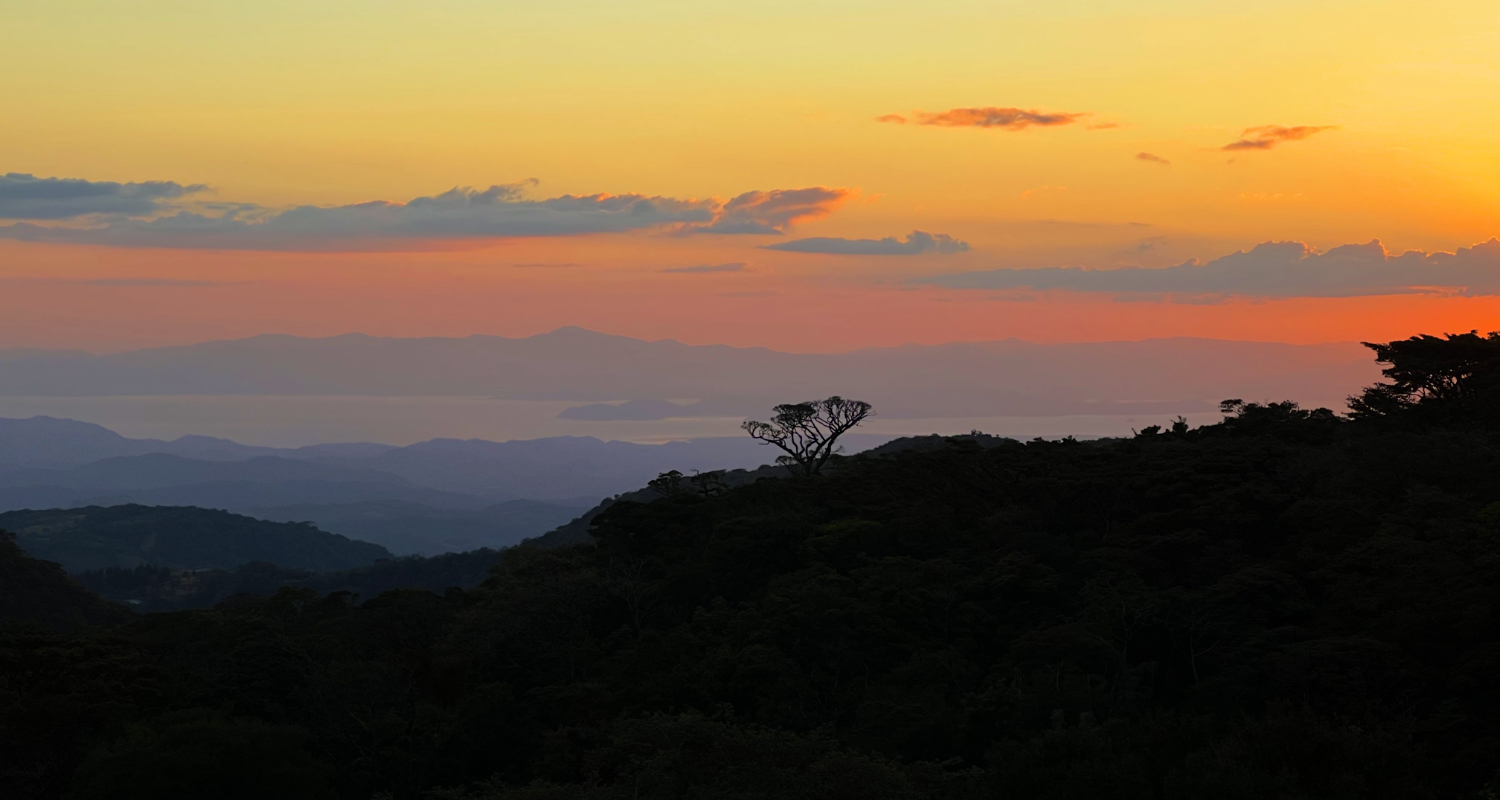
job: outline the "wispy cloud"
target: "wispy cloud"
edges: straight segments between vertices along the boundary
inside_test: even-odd
[[[169,181],[130,183],[54,178],[40,178],[24,173],[8,173],[0,176],[0,219],[41,220],[61,220],[96,214],[148,215],[160,211],[171,201],[207,190],[205,185],[184,185]]]
[[[1160,156],[1147,152],[1142,151],[1137,153],[1134,157],[1138,160],[1164,165],[1171,165],[1170,161]]]
[[[1289,127],[1268,125],[1246,128],[1241,135],[1241,139],[1223,146],[1220,150],[1229,151],[1252,150],[1270,150],[1283,142],[1303,140],[1318,133],[1338,126],[1297,126]]]
[[[402,203],[376,201],[332,207],[306,206],[280,210],[243,203],[221,203],[184,208],[167,205],[203,187],[164,182],[144,184],[106,184],[25,176],[0,187],[0,207],[10,200],[11,218],[55,221],[62,224],[14,223],[0,226],[0,238],[124,247],[313,251],[370,251],[425,248],[443,240],[563,236],[665,229],[687,234],[709,233],[779,235],[798,222],[827,215],[855,191],[822,187],[748,192],[727,201],[624,194],[566,195],[548,199],[529,199],[525,194],[534,181],[478,189],[459,188]],[[37,187],[74,187],[72,201],[38,199]]]
[[[747,264],[739,262],[719,264],[707,264],[685,267],[662,269],[662,273],[681,274],[725,273],[734,272],[741,272],[746,270]]]
[[[693,224],[683,227],[682,232],[692,234],[761,234],[780,235],[797,223],[826,216],[856,193],[851,189],[820,187],[799,189],[746,192],[717,207],[712,221],[705,224]]]
[[[1177,266],[1157,269],[1136,267],[1102,270],[1065,267],[990,270],[912,279],[911,283],[962,289],[997,290],[1059,290],[1117,294],[1122,299],[1166,299],[1178,302],[1199,302],[1230,297],[1278,298],[1291,297],[1347,297],[1422,294],[1474,296],[1500,296],[1500,240],[1495,239],[1450,253],[1410,251],[1393,256],[1378,242],[1345,245],[1319,252],[1300,242],[1270,242],[1205,263],[1191,261]]]
[[[904,241],[893,237],[878,239],[852,239],[829,237],[815,237],[762,246],[766,249],[804,253],[874,256],[889,255],[914,255],[930,253],[945,254],[969,251],[969,245],[946,234],[933,234],[914,230]]]
[[[945,127],[963,127],[996,128],[1004,130],[1017,131],[1035,126],[1044,127],[1068,125],[1088,116],[1088,112],[1046,112],[1035,109],[1024,109],[1004,107],[982,107],[978,108],[957,108],[939,112],[916,111],[910,118],[897,114],[889,114],[877,117],[875,121],[904,124],[909,121],[914,124]]]

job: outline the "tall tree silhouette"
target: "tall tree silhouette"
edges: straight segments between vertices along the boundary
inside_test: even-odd
[[[779,448],[786,453],[775,460],[797,475],[808,476],[819,474],[831,457],[843,449],[835,444],[839,437],[874,413],[870,403],[833,396],[826,399],[776,406],[771,422],[746,420],[741,426],[751,437]]]
[[[1390,382],[1372,385],[1348,402],[1354,418],[1419,418],[1424,421],[1451,421],[1458,418],[1473,419],[1483,417],[1500,420],[1500,331],[1482,335],[1472,331],[1462,334],[1420,335],[1387,343],[1363,343],[1375,352],[1377,363],[1388,365],[1381,372]]]

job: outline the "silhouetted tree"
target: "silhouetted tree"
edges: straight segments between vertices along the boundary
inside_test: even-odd
[[[694,474],[688,478],[688,482],[696,493],[705,496],[713,496],[724,493],[730,488],[725,476],[725,470],[713,470],[705,472],[695,470]]]
[[[684,483],[684,475],[678,470],[672,470],[658,474],[657,478],[648,481],[647,487],[664,496],[669,496],[680,494],[685,491]]]
[[[723,493],[729,489],[724,470],[716,470],[705,472],[695,470],[692,475],[686,476],[678,470],[672,470],[658,474],[657,478],[648,481],[647,487],[662,496],[672,496],[691,492],[703,496],[712,496]]]
[[[1471,331],[1464,334],[1420,335],[1387,343],[1362,343],[1375,352],[1377,363],[1389,365],[1381,372],[1391,382],[1377,384],[1350,398],[1351,416],[1357,419],[1404,417],[1410,419],[1415,411],[1425,420],[1451,420],[1457,418],[1494,417],[1500,408],[1500,331],[1482,335]]]
[[[859,424],[874,412],[870,403],[833,396],[823,400],[779,405],[774,408],[775,413],[770,423],[751,420],[745,421],[741,426],[751,437],[779,448],[787,454],[775,459],[795,474],[807,476],[819,474],[830,458],[842,450],[835,444],[838,437]]]

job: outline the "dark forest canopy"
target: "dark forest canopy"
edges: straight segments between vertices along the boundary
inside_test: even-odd
[[[132,616],[128,608],[101,600],[67,575],[58,564],[28,557],[15,542],[13,534],[0,529],[0,620],[23,620],[51,630],[65,630],[113,625],[129,621]]]
[[[287,568],[325,571],[352,569],[393,555],[382,546],[322,531],[307,523],[271,522],[214,509],[129,504],[105,507],[10,511],[0,514],[0,527],[16,534],[20,545],[35,557],[60,563],[71,572],[147,565],[184,569],[230,568],[249,562],[268,561]]]
[[[236,597],[212,609],[148,615],[110,631],[67,635],[9,626],[0,642],[0,782],[24,798],[255,796],[504,800],[652,798],[1483,798],[1500,787],[1500,435],[1482,413],[1496,365],[1482,362],[1456,397],[1407,393],[1407,401],[1349,418],[1292,404],[1229,402],[1223,424],[1147,429],[1129,440],[1022,443],[974,434],[842,461],[822,477],[765,479],[716,492],[670,492],[649,503],[620,500],[596,515],[588,544],[505,550],[480,589],[390,592],[356,605],[347,594],[288,588],[269,598]],[[1432,368],[1391,345],[1391,389],[1366,390],[1397,396],[1473,341],[1447,336]]]

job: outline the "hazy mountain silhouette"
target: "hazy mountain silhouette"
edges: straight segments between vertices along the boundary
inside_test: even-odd
[[[80,465],[109,458],[150,454],[164,454],[209,461],[238,461],[260,456],[278,456],[288,458],[347,457],[372,456],[393,448],[389,445],[367,443],[328,444],[294,448],[276,448],[245,445],[227,439],[194,435],[183,436],[171,441],[127,438],[101,425],[70,419],[37,416],[25,419],[0,418],[0,467],[17,466],[56,468]]]
[[[272,482],[295,481],[364,482],[406,484],[404,480],[387,472],[270,456],[258,456],[242,461],[209,461],[190,459],[164,453],[153,453],[145,455],[109,458],[83,465],[64,469],[20,468],[0,474],[0,487],[41,485],[109,491],[152,489],[189,484],[220,482]]]
[[[425,555],[507,547],[572,521],[594,504],[593,499],[570,502],[515,500],[478,509],[444,509],[395,500],[368,501],[342,504],[306,504],[246,509],[247,514],[262,519],[293,522],[308,521],[324,530],[379,544],[399,555],[416,554]]]
[[[760,412],[771,403],[837,393],[869,400],[887,417],[928,417],[1186,412],[1204,410],[1225,397],[1303,397],[1309,402],[1341,403],[1348,386],[1368,383],[1377,373],[1357,343],[1306,345],[1179,338],[1123,342],[1036,344],[1018,340],[867,349],[837,354],[800,354],[720,345],[698,346],[667,340],[650,342],[571,327],[520,339],[491,336],[402,339],[353,334],[318,339],[273,335],[96,356],[38,353],[0,358],[0,395],[75,396],[202,394],[396,395],[417,396],[472,395],[524,400],[651,401],[648,405],[570,412],[575,419],[640,419],[673,412],[662,399],[703,401],[686,413],[738,416]]]
[[[171,441],[126,438],[98,425],[36,416],[27,420],[0,419],[0,511],[136,504],[221,509],[271,520],[312,521],[329,531],[388,546],[396,554],[427,554],[507,546],[562,526],[605,497],[638,489],[661,472],[760,466],[776,454],[748,438],[711,438],[655,445],[572,437],[509,441],[435,439],[404,447],[355,443],[284,449],[245,446],[228,440],[190,436]],[[891,439],[883,435],[854,435],[847,440],[850,450],[866,449]]]
[[[328,444],[288,449],[243,446],[228,440],[188,436],[171,442],[126,438],[98,425],[43,417],[22,420],[0,419],[0,499],[18,487],[46,487],[81,491],[88,497],[124,492],[134,494],[176,487],[282,483],[294,492],[297,485],[369,485],[369,493],[334,500],[302,499],[289,502],[358,502],[364,500],[397,499],[449,508],[479,508],[503,500],[598,497],[636,489],[662,471],[753,467],[768,462],[776,455],[747,437],[715,437],[659,444],[606,441],[591,437],[563,437],[495,442],[485,440],[434,439],[402,447],[371,444]],[[876,446],[894,437],[879,435],[854,435],[847,441],[851,451]],[[449,493],[452,497],[424,494],[430,490]],[[191,458],[178,453],[202,453]]]

